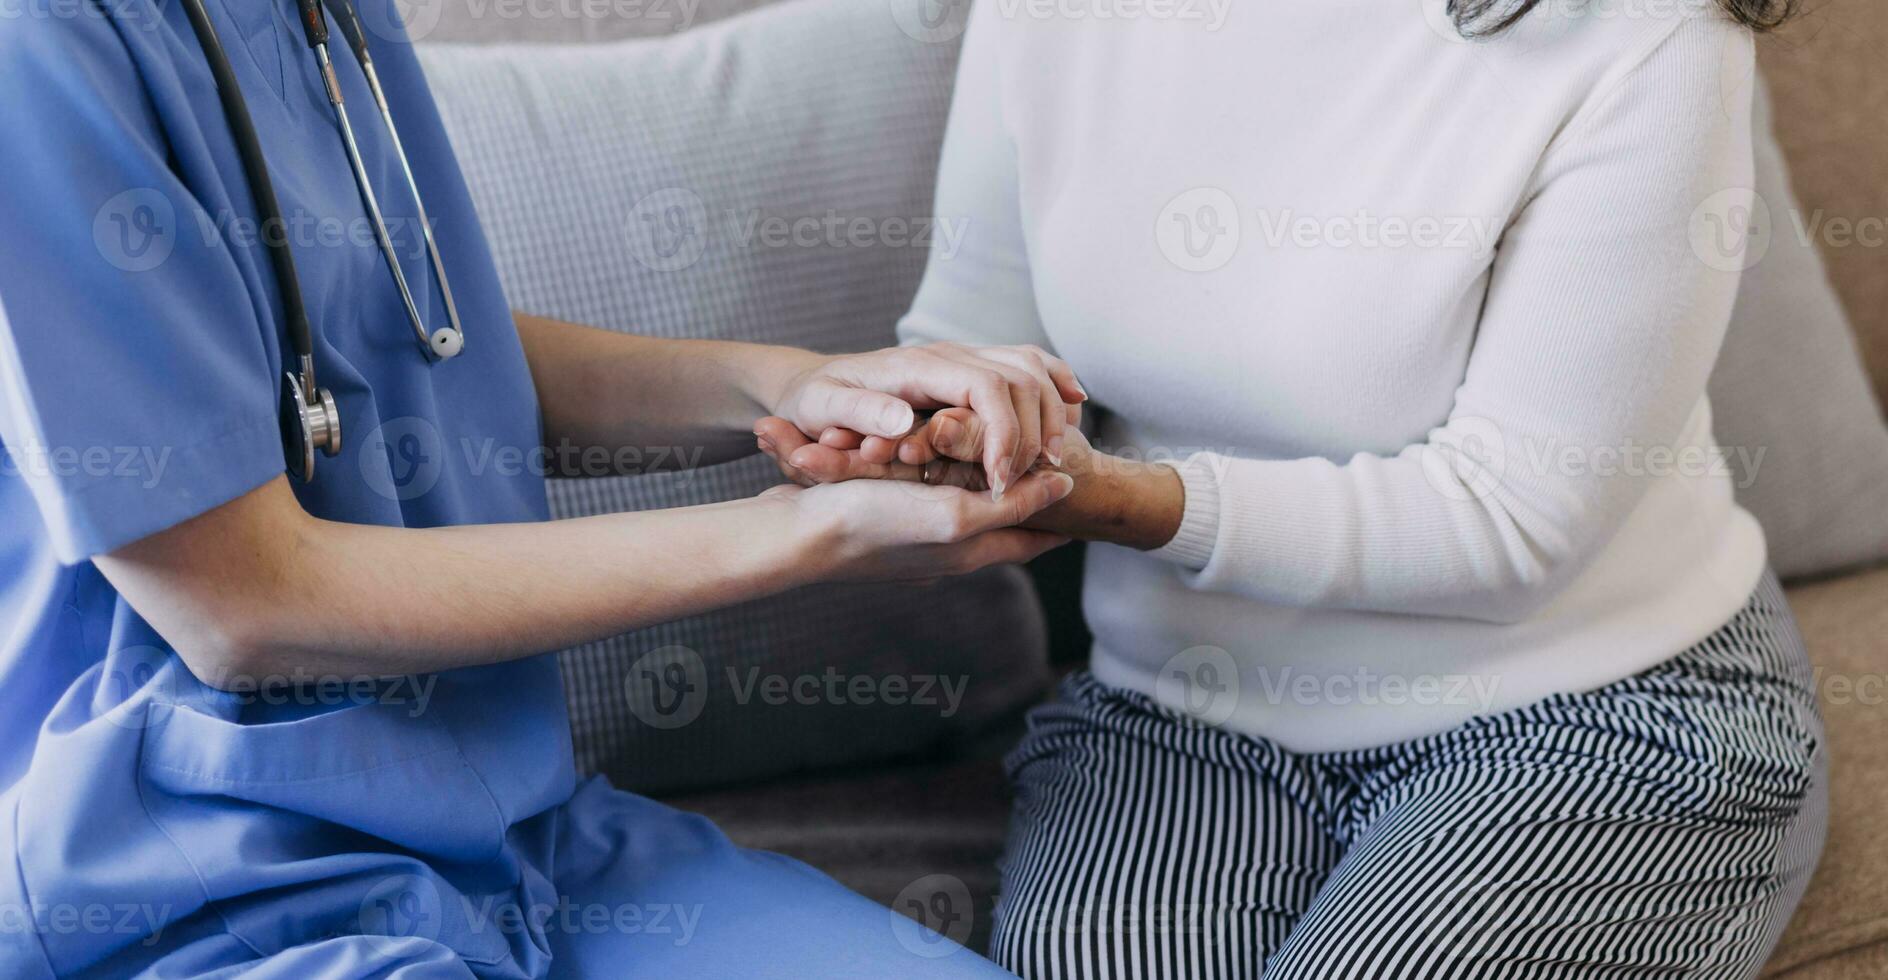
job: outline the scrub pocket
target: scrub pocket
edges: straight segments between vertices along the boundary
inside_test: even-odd
[[[467,961],[492,964],[511,957],[508,937],[472,913],[509,900],[518,883],[516,870],[505,861],[507,824],[482,780],[468,764],[452,734],[427,711],[415,715],[409,705],[373,702],[289,722],[245,725],[180,704],[153,704],[139,764],[146,810],[189,860],[231,932],[264,954],[331,936],[362,934],[421,938],[445,944]]]

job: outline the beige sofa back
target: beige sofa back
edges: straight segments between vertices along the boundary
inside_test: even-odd
[[[1813,0],[1802,17],[1780,33],[1760,41],[1760,61],[1773,87],[1780,136],[1804,211],[1802,222],[1776,231],[1789,234],[1821,217],[1819,241],[1835,284],[1851,316],[1878,393],[1888,401],[1888,240],[1888,116],[1888,4],[1877,0]]]

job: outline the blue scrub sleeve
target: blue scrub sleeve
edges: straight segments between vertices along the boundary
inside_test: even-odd
[[[0,272],[0,435],[7,453],[0,463],[27,481],[59,558],[72,564],[160,531],[239,496],[284,471],[277,410],[275,317],[257,274],[267,272],[260,248],[234,249],[217,229],[254,214],[250,201],[200,200],[199,192],[219,197],[219,162],[193,115],[151,96],[145,72],[102,5],[88,5],[81,16],[0,20],[0,116],[9,131],[0,146]],[[226,132],[215,134],[214,144],[234,167]],[[206,85],[197,93],[217,119],[214,91]],[[157,80],[180,91],[174,74]],[[174,107],[160,123],[157,104]],[[125,30],[153,30],[149,22]]]

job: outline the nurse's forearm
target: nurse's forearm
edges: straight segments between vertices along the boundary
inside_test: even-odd
[[[581,643],[791,588],[830,574],[826,529],[794,516],[791,502],[767,497],[693,508],[532,524],[405,529],[323,522],[304,514],[281,479],[204,515],[96,560],[109,579],[205,681],[225,688],[279,676],[399,675],[506,660]]]
[[[514,316],[539,396],[548,460],[559,475],[592,476],[709,465],[754,453],[753,422],[773,411],[781,388],[793,377],[828,360],[821,355],[789,348],[730,342],[652,338],[585,327],[519,313]]]

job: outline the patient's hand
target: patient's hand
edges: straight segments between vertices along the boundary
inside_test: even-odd
[[[828,429],[815,440],[783,418],[762,418],[754,428],[760,449],[774,459],[784,477],[804,486],[861,479],[885,479],[960,487],[975,491],[989,490],[990,482],[977,456],[985,435],[980,418],[971,409],[953,408],[936,412],[903,439],[893,441],[864,436],[842,429]],[[1069,405],[1057,468],[1070,472],[1081,470],[1091,450],[1078,428],[1080,407]]]
[[[760,449],[773,458],[785,477],[803,486],[866,479],[889,479],[983,490],[988,487],[984,469],[976,460],[983,436],[982,423],[971,409],[953,408],[939,411],[901,440],[875,440],[842,430],[828,430],[815,439],[776,416],[762,419],[754,427]],[[1146,550],[1161,547],[1175,535],[1184,514],[1186,492],[1176,470],[1166,465],[1124,459],[1096,451],[1078,428],[1080,408],[1069,405],[1059,465],[1037,467],[1061,470],[1076,480],[1072,493],[1026,520],[1023,526],[1084,540],[1104,541]]]

